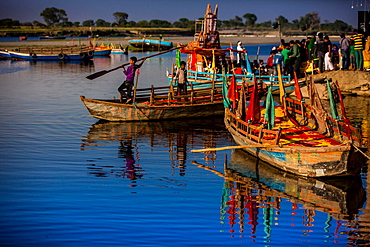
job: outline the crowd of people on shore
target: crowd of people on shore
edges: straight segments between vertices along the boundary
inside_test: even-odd
[[[266,75],[277,75],[277,66],[280,65],[284,75],[291,75],[295,72],[298,76],[305,72],[313,72],[322,73],[327,71],[340,70],[356,70],[360,71],[364,70],[364,57],[363,53],[365,45],[365,40],[364,35],[358,32],[355,28],[353,31],[353,35],[347,37],[344,33],[340,34],[339,45],[331,43],[329,36],[319,32],[305,39],[299,40],[291,40],[290,42],[286,42],[282,38],[279,47],[273,47],[265,63],[263,60],[255,60],[252,65],[252,69],[255,74]]]

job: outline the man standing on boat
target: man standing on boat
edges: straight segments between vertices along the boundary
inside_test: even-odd
[[[244,67],[245,67],[246,63],[245,62],[246,58],[245,60],[245,53],[247,52],[245,48],[243,46],[241,41],[238,41],[237,44],[237,66]]]
[[[187,71],[185,67],[186,67],[186,62],[182,61],[180,63],[180,68],[178,68],[176,74],[174,78],[176,80],[177,78],[178,82],[177,84],[178,86],[177,95],[186,95],[187,93]]]
[[[130,57],[130,64],[126,70],[124,66],[122,66],[123,70],[123,72],[126,76],[126,80],[122,83],[118,90],[120,94],[120,99],[122,103],[124,95],[126,98],[126,102],[124,103],[130,103],[132,100],[132,90],[134,83],[135,74],[137,69],[140,68],[146,59],[146,58],[138,65],[135,64],[138,58],[134,57]],[[126,92],[123,90],[126,89]]]

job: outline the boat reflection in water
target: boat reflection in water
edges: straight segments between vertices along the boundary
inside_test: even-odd
[[[221,217],[223,223],[228,223],[231,229],[231,233],[235,232],[237,227],[241,237],[246,232],[250,233],[252,238],[255,238],[259,219],[263,219],[265,235],[265,239],[270,239],[270,233],[274,225],[279,225],[279,211],[284,212],[289,211],[285,208],[288,202],[291,206],[292,222],[292,226],[298,223],[294,219],[295,215],[299,214],[299,210],[304,210],[302,223],[304,227],[313,227],[317,210],[328,214],[328,220],[325,224],[338,224],[337,231],[340,225],[344,225],[348,226],[356,218],[360,208],[362,207],[366,200],[365,192],[362,185],[362,181],[360,177],[350,178],[324,179],[302,177],[287,173],[277,169],[252,156],[241,150],[236,150],[232,154],[230,162],[225,163],[223,172],[216,171],[208,166],[202,165],[192,160],[192,163],[200,167],[213,172],[218,175],[225,178],[224,187],[222,192]],[[344,234],[335,231],[333,235]],[[351,234],[350,229],[345,234]],[[250,229],[246,230],[247,225]],[[307,229],[308,232],[313,230]]]
[[[148,145],[151,148],[158,148],[162,153],[167,151],[169,154],[169,159],[172,169],[177,172],[179,176],[184,176],[186,171],[187,151],[194,148],[207,148],[216,147],[217,143],[224,145],[232,144],[231,137],[224,127],[222,116],[221,118],[202,119],[202,121],[195,119],[149,122],[108,122],[100,120],[91,127],[87,135],[82,141],[81,150],[97,150],[104,146],[117,143],[118,149],[118,157],[124,159],[124,166],[117,167],[112,165],[104,166],[99,166],[94,163],[88,167],[90,174],[101,177],[111,176],[124,177],[133,180],[137,180],[145,176],[145,167],[141,167],[139,160],[150,156],[144,157]],[[216,151],[204,153],[203,159],[209,164],[213,164],[216,159]],[[163,157],[160,152],[157,156],[152,156],[152,163],[158,163],[163,162]]]

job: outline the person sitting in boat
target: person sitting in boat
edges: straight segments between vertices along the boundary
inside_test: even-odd
[[[178,85],[177,91],[177,95],[186,95],[187,93],[187,76],[186,63],[185,61],[181,61],[180,64],[180,68],[178,68],[176,74],[174,78],[176,80],[178,80],[177,87]]]
[[[132,90],[134,83],[135,74],[137,69],[140,68],[146,59],[145,57],[142,62],[138,65],[136,65],[137,59],[136,57],[130,57],[130,61],[129,62],[130,64],[126,70],[124,66],[122,66],[123,70],[123,72],[126,76],[126,80],[122,83],[118,90],[120,94],[120,99],[122,103],[123,101],[123,97],[127,98],[125,103],[130,103],[132,100]]]

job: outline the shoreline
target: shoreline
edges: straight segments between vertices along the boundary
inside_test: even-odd
[[[83,38],[79,39],[78,38],[74,39],[54,40],[18,41],[0,41],[0,47],[34,46],[63,46],[67,45],[69,46],[73,44],[76,45],[80,44],[83,45],[89,45],[89,41],[93,42],[92,39],[87,38]],[[281,43],[279,37],[270,37],[230,36],[220,36],[221,45],[236,45],[239,40],[245,45],[266,45],[270,44],[272,45]],[[129,40],[137,38],[138,37],[126,37],[122,38],[108,37],[99,37],[96,42],[101,44],[102,42],[106,44],[109,43],[127,45]],[[189,42],[194,40],[194,36],[178,36],[168,37],[164,36],[164,40],[168,40],[172,42],[175,47],[178,42],[185,44]],[[291,40],[301,40],[307,37],[305,36],[293,36],[291,37],[280,37],[286,41],[284,42],[288,42]],[[338,42],[339,38],[333,36],[331,39],[332,42]],[[156,37],[152,37],[152,39],[159,39]]]

